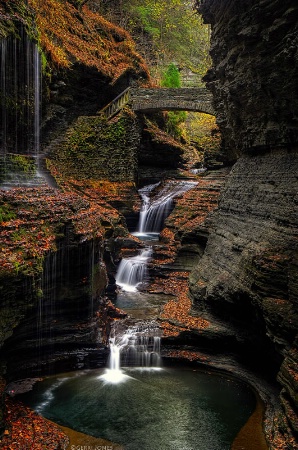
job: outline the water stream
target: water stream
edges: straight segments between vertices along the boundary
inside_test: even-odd
[[[152,255],[152,246],[144,249],[140,250],[138,255],[128,258],[123,258],[121,261],[117,271],[116,277],[116,283],[124,290],[128,292],[135,292],[140,284],[146,280],[148,275],[148,271],[147,266],[148,262]]]
[[[114,322],[110,335],[110,355],[107,369],[87,370],[45,378],[42,382],[37,383],[31,392],[23,395],[23,400],[40,414],[60,424],[90,435],[121,444],[127,450],[229,450],[234,439],[255,408],[255,397],[252,391],[243,384],[232,379],[214,374],[186,368],[168,368],[162,364],[160,354],[161,329],[154,318],[143,320],[131,318]],[[124,302],[142,310],[150,304],[149,294],[138,291],[138,287],[148,276],[147,265],[152,255],[152,247],[144,247],[138,255],[121,260],[116,278],[117,283],[122,285],[117,302]],[[160,206],[163,210],[165,202],[161,201]],[[153,302],[160,301],[154,297]]]
[[[194,370],[162,368],[160,353],[161,333],[157,321],[147,320],[131,319],[125,323],[115,322],[110,337],[110,352],[109,365],[106,369],[85,371],[49,377],[36,384],[32,392],[25,394],[23,399],[39,413],[61,424],[91,435],[105,438],[124,445],[126,450],[228,450],[237,433],[249,417],[255,406],[255,395],[242,384],[227,378]],[[36,43],[30,40],[21,27],[19,38],[9,37],[0,41],[0,93],[1,97],[0,144],[0,186],[7,189],[12,185],[29,186],[42,184],[43,180],[42,168],[40,164],[41,92],[41,57]],[[194,187],[196,183],[191,181],[169,181],[162,186],[153,183],[139,190],[142,202],[138,227],[134,234],[144,241],[157,240],[167,218],[174,206],[174,199]],[[153,252],[153,246],[146,246],[136,256],[122,259],[115,280],[122,290],[116,303],[127,302],[142,310],[150,303],[147,295],[140,292],[138,288],[148,279],[148,265]],[[47,264],[42,286],[48,300],[39,306],[37,330],[37,344],[40,349],[45,339],[51,342],[51,324],[48,319],[56,319],[56,298],[55,271],[59,269],[60,262],[55,255]],[[88,291],[85,310],[80,309],[80,315],[92,316],[93,310],[93,298]],[[61,277],[61,286],[72,287],[74,276],[67,273]],[[20,167],[30,167],[30,156],[35,166],[34,174],[18,171]],[[93,274],[96,251],[87,249],[91,257],[89,274]],[[87,278],[78,272],[76,279]],[[14,156],[25,155],[27,159]],[[66,263],[67,270],[72,266]]]
[[[152,367],[159,368],[161,360],[160,357],[160,330],[157,323],[137,320],[134,325],[125,330],[120,330],[115,324],[110,339],[110,357],[109,368],[103,376],[104,381],[115,383],[127,380],[127,376],[121,366]],[[155,189],[159,187],[159,183],[146,186],[139,190],[140,195],[142,199],[142,205],[136,235],[140,237],[144,240],[150,239],[154,235],[158,237],[166,219],[170,213],[173,207],[173,199],[179,195],[194,187],[196,183],[188,181],[169,181],[161,188],[154,193]],[[139,250],[138,255],[122,259],[119,265],[115,279],[117,284],[126,294],[129,299],[131,293],[136,293],[140,285],[148,279],[148,270],[147,266],[153,252],[152,246],[148,246],[143,249]],[[142,292],[138,299],[141,308],[143,305]]]
[[[143,240],[158,239],[159,234],[163,227],[165,220],[171,212],[174,206],[174,199],[191,189],[198,183],[195,182],[182,180],[184,181],[167,181],[164,186],[156,191],[156,189],[161,183],[152,184],[145,186],[138,191],[142,199],[142,203],[137,230],[132,234]]]
[[[132,367],[147,369],[160,369],[161,364],[160,351],[160,337],[161,333],[158,324],[153,320],[151,321],[137,322],[123,329],[123,324],[115,322],[110,335],[110,349],[109,366],[101,377],[102,380],[108,383],[118,384],[128,379],[127,368]]]

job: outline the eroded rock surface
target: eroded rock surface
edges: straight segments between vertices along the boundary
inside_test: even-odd
[[[204,0],[200,8],[204,18],[212,27],[212,48],[213,68],[206,77],[208,88],[213,92],[218,124],[221,130],[228,159],[236,162],[221,193],[218,210],[213,216],[213,225],[204,254],[190,277],[190,289],[195,309],[226,324],[226,328],[234,327],[235,338],[243,347],[242,355],[259,369],[277,377],[280,384],[280,400],[283,410],[275,424],[275,431],[281,435],[270,440],[271,448],[297,448],[297,373],[298,369],[297,342],[298,317],[297,312],[297,257],[298,253],[297,238],[297,171],[298,167],[297,98],[298,75],[297,70],[297,40],[298,6],[291,1],[252,0],[242,2],[230,1]]]
[[[207,86],[213,93],[217,120],[231,159],[235,159],[241,152],[243,148],[250,149],[262,146],[291,145],[298,140],[298,121],[296,112],[298,107],[297,82],[298,73],[297,60],[298,32],[298,6],[291,0],[259,0],[233,1],[203,0],[200,9],[206,22],[210,23],[212,27],[211,55],[213,60],[213,67],[206,76]]]

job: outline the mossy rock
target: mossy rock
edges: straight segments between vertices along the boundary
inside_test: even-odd
[[[75,123],[68,131],[64,142],[54,149],[51,156],[61,173],[66,177],[74,178],[78,180],[89,179],[97,179],[113,181],[135,181],[137,172],[137,152],[140,139],[138,125],[135,116],[129,112],[123,112],[111,121],[108,121],[100,115],[96,116],[80,116]]]

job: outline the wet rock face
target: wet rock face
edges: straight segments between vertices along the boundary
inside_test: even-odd
[[[69,230],[67,243],[62,243],[57,251],[50,253],[45,259],[43,271],[41,279],[31,286],[31,291],[37,290],[38,299],[23,311],[23,316],[11,337],[6,340],[2,352],[2,357],[6,362],[6,373],[9,379],[24,377],[34,374],[44,374],[50,371],[69,370],[91,366],[95,367],[105,363],[105,354],[103,346],[98,343],[100,336],[97,322],[95,318],[95,311],[99,308],[100,296],[104,290],[107,283],[107,276],[105,266],[102,259],[103,246],[99,240],[89,241],[80,244],[75,241],[73,233]]]
[[[298,287],[297,282],[297,229],[298,217],[297,213],[298,125],[297,121],[298,99],[297,93],[298,81],[297,50],[298,5],[290,0],[246,0],[241,2],[234,0],[203,0],[200,7],[203,17],[212,26],[211,51],[213,67],[206,76],[207,86],[213,93],[217,120],[222,133],[225,149],[231,161],[236,161],[221,194],[218,210],[213,217],[213,229],[208,240],[204,255],[191,275],[190,289],[195,309],[209,313],[225,323],[228,328],[232,323],[240,338],[249,343],[250,355],[245,352],[247,358],[255,359],[256,367],[266,369],[268,361],[277,373],[281,392],[280,399],[284,413],[277,421],[277,428],[284,436],[287,447],[293,449],[297,447],[297,388],[298,357],[297,344],[298,315],[297,310]],[[272,442],[272,448],[279,448],[277,444]]]
[[[102,200],[98,202],[91,195],[87,198],[47,187],[38,188],[18,188],[1,192],[1,224],[0,285],[1,299],[0,306],[1,328],[0,336],[1,362],[0,373],[5,373],[8,379],[30,376],[34,373],[45,373],[49,370],[70,370],[76,367],[84,367],[98,363],[102,360],[104,345],[97,345],[102,338],[97,310],[104,300],[103,295],[108,280],[104,262],[111,238],[125,232],[118,212]]]
[[[230,159],[235,160],[242,150],[265,146],[290,145],[298,142],[298,121],[296,112],[298,107],[298,68],[297,64],[298,30],[298,5],[291,0],[257,0],[233,1],[203,0],[200,9],[206,22],[211,24],[212,30],[211,54],[213,62],[213,67],[206,76],[207,86],[213,93],[217,119]]]
[[[200,305],[200,299],[206,299],[206,306],[221,315],[225,315],[227,320],[234,318],[247,322],[244,312],[247,297],[253,301],[257,311],[264,317],[268,332],[278,349],[293,341],[298,320],[295,314],[298,287],[296,282],[297,232],[295,225],[298,219],[297,207],[295,209],[295,198],[298,187],[296,172],[298,168],[298,152],[287,152],[279,151],[261,156],[244,156],[234,165],[228,180],[221,193],[218,211],[214,213],[213,222],[216,228],[209,238],[204,255],[191,277],[191,288],[196,304]]]
[[[297,227],[298,219],[297,202],[298,182],[297,178],[298,162],[298,148],[288,151],[278,150],[261,155],[247,155],[240,158],[233,168],[221,193],[218,210],[213,215],[214,228],[209,237],[204,254],[190,277],[190,289],[194,308],[202,313],[208,314],[225,323],[227,329],[234,326],[236,339],[244,345],[241,353],[245,360],[253,364],[257,370],[273,374],[279,372],[278,380],[281,385],[281,400],[285,413],[278,421],[287,442],[291,442],[292,432],[296,427],[297,408],[297,373],[298,369],[297,346],[298,313],[297,308],[298,291],[297,274],[298,253],[297,240]]]

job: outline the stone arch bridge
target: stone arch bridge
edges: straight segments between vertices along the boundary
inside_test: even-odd
[[[120,111],[124,105],[129,104],[134,111],[145,112],[151,112],[161,110],[168,111],[175,110],[192,111],[215,115],[212,102],[212,94],[204,88],[128,88],[117,97],[104,108],[100,112],[108,118],[112,117]]]

